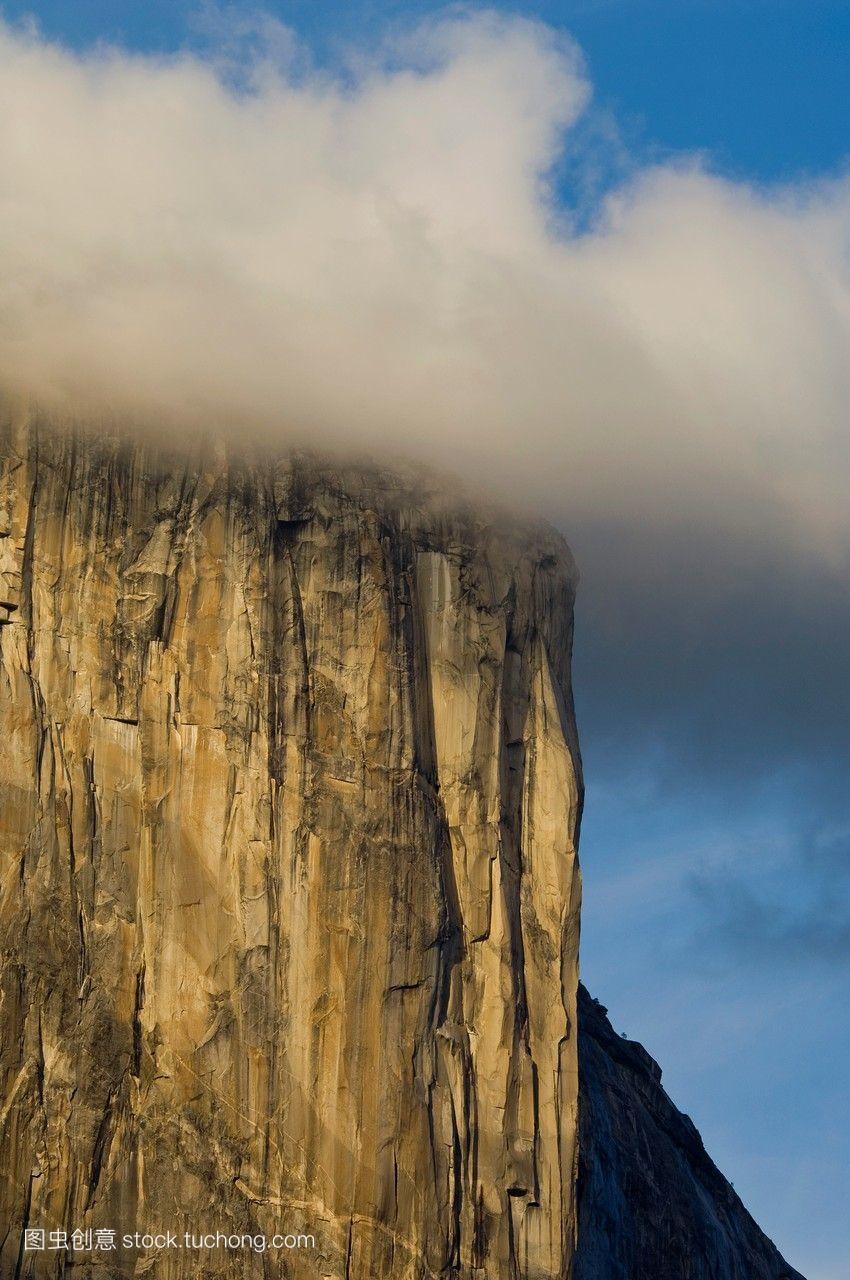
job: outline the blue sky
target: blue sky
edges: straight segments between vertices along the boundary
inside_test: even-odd
[[[790,570],[783,546],[750,548],[744,536],[716,544],[689,526],[673,554],[665,528],[618,536],[616,519],[604,528],[549,506],[574,546],[584,576],[578,611],[575,676],[588,793],[582,847],[586,894],[582,966],[588,986],[608,1005],[617,1028],[643,1041],[660,1062],[672,1097],[699,1125],[709,1150],[768,1234],[809,1280],[837,1280],[847,1274],[850,1137],[847,1101],[850,1084],[850,810],[847,803],[850,604],[846,579],[809,565],[803,552]],[[850,153],[850,4],[817,0],[556,0],[505,7],[568,32],[583,49],[595,98],[581,129],[583,198],[565,165],[558,190],[566,205],[597,201],[607,188],[642,166],[698,153],[709,171],[755,186],[818,181],[846,170]],[[102,40],[145,52],[167,52],[204,43],[200,8],[169,0],[4,4],[7,19],[34,15],[45,35],[82,49]],[[346,45],[370,42],[439,9],[432,4],[301,1],[261,6],[300,33],[320,63],[334,65]]]
[[[515,4],[487,6],[536,17],[572,33],[588,57],[599,106],[613,112],[630,146],[652,155],[694,150],[707,151],[720,169],[757,180],[774,180],[826,171],[846,159],[850,121],[850,5],[844,0],[547,0],[535,3],[519,0]],[[186,41],[201,6],[177,0],[84,0],[31,3],[7,2],[2,7],[8,17],[36,15],[45,32],[80,45],[104,39],[147,50],[169,50]],[[329,58],[340,45],[442,9],[426,0],[350,0],[294,0],[290,3],[234,6],[241,9],[264,9],[302,33],[320,57]]]

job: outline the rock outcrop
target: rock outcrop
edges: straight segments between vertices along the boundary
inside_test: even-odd
[[[238,1277],[551,1280],[569,1275],[574,1250],[577,1081],[576,1009],[579,895],[575,845],[581,790],[569,679],[574,563],[555,533],[468,507],[417,481],[299,458],[248,457],[188,444],[181,453],[117,435],[60,431],[12,418],[2,424],[0,492],[0,1074],[0,1275],[5,1278]],[[263,1253],[249,1248],[120,1247],[125,1232],[313,1235],[315,1246]],[[23,1250],[22,1228],[119,1232],[119,1250]]]
[[[579,986],[580,1129],[578,1195],[578,1244],[574,1280],[804,1280],[788,1265],[749,1214],[735,1192],[710,1159],[690,1118],[677,1110],[661,1086],[661,1070],[642,1046],[615,1034],[606,1015],[607,1011]]]

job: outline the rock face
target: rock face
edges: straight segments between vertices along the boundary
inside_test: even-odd
[[[575,846],[582,790],[569,673],[575,568],[556,534],[450,498],[422,480],[297,457],[237,456],[198,444],[171,455],[142,440],[56,430],[8,415],[0,436],[0,1280],[212,1277],[374,1280],[801,1280],[757,1227],[661,1087],[659,1069],[641,1047],[620,1039],[577,981],[579,883]],[[116,1231],[117,1249],[23,1250],[23,1229]],[[177,1243],[151,1246],[121,1237],[171,1231]],[[266,1252],[245,1241],[305,1236]],[[208,1248],[193,1240],[212,1233],[241,1240]]]
[[[615,1034],[603,1009],[580,985],[578,1005],[580,1076],[580,1146],[578,1192],[578,1244],[574,1280],[803,1280],[799,1273],[789,1266],[747,1212],[736,1193],[710,1159],[691,1120],[676,1109],[661,1086],[661,1069],[641,1046]]]
[[[153,444],[52,430],[12,418],[2,424],[0,491],[0,1013],[1,1025],[0,1274],[5,1277],[286,1277],[540,1279],[569,1276],[574,1251],[577,1082],[576,1012],[579,882],[574,846],[581,791],[569,676],[574,567],[556,534],[472,509],[394,476],[300,459],[236,458],[198,445],[170,457]],[[23,1252],[21,1229],[74,1230],[312,1234],[316,1246],[271,1253],[224,1247]]]

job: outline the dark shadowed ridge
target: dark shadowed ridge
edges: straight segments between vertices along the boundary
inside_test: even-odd
[[[692,1121],[675,1107],[661,1085],[661,1069],[641,1045],[616,1034],[608,1020],[606,1009],[579,985],[580,1130],[578,1201],[579,1239],[574,1280],[805,1280],[784,1260],[747,1211],[736,1192],[712,1162]]]

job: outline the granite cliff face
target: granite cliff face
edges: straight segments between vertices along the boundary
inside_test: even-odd
[[[735,1192],[710,1159],[691,1120],[677,1110],[661,1086],[661,1070],[643,1047],[614,1033],[604,1010],[580,985],[578,1003],[580,1083],[580,1126],[578,1188],[578,1247],[573,1280],[804,1280],[789,1266],[753,1220]]]
[[[575,1235],[579,880],[574,845],[581,793],[569,674],[574,567],[566,545],[549,530],[512,524],[394,477],[300,459],[236,458],[199,446],[171,456],[143,442],[49,430],[22,419],[4,421],[0,486],[0,1017],[2,1024],[1,1277],[344,1277],[349,1280],[443,1276],[545,1280],[570,1274]],[[313,1234],[316,1247],[271,1255],[240,1249],[23,1252],[21,1228]]]
[[[582,792],[569,677],[575,566],[557,534],[443,494],[436,483],[303,457],[229,456],[224,447],[186,444],[179,452],[117,435],[60,431],[7,414],[0,440],[0,1280],[217,1277],[364,1280],[797,1280],[708,1158],[696,1131],[662,1092],[659,1069],[641,1048],[615,1036],[602,1011],[578,986],[579,880],[575,848]],[[301,1248],[123,1246],[122,1235],[311,1236]],[[23,1230],[117,1231],[119,1249],[23,1250]]]

